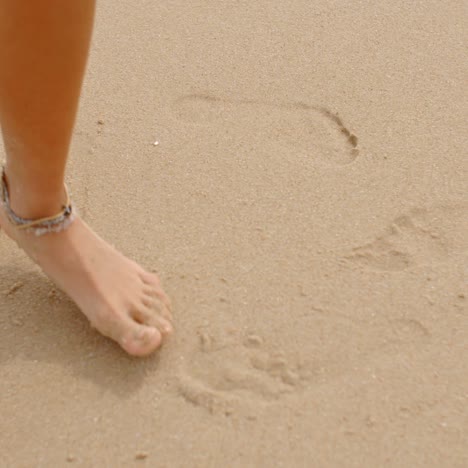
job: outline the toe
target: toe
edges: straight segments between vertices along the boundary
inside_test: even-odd
[[[102,334],[119,343],[122,348],[128,353],[135,356],[144,356],[149,354],[158,348],[162,341],[162,335],[158,327],[154,326],[150,326],[143,322],[139,323],[128,315],[123,315],[119,316],[112,314],[105,320],[95,321],[91,323],[92,327],[97,329]]]
[[[119,341],[122,348],[130,355],[139,357],[146,356],[150,354],[160,347],[162,340],[162,336],[157,328],[148,326],[134,322],[132,322],[129,330]]]
[[[173,319],[170,306],[166,300],[158,294],[153,291],[149,290],[150,291],[146,291],[142,300],[144,305],[160,315],[171,322]]]
[[[144,271],[141,276],[144,283],[147,286],[146,289],[150,294],[156,294],[165,304],[171,310],[171,301],[162,288],[158,277],[157,275]]]
[[[131,315],[134,320],[138,323],[152,327],[156,327],[162,335],[166,335],[170,334],[173,330],[172,324],[169,319],[164,316],[162,312],[161,307],[155,307],[151,304],[136,308],[132,310]]]
[[[150,287],[155,290],[162,291],[162,288],[159,277],[156,274],[148,272],[143,270],[140,275],[142,280],[144,284]]]

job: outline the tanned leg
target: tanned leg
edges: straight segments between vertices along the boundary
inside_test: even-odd
[[[64,181],[67,159],[92,32],[95,6],[95,0],[0,0],[0,120],[6,151],[6,174],[10,195],[10,208],[21,218],[34,219],[54,215],[60,211],[66,199]],[[172,331],[169,300],[161,288],[158,278],[121,254],[100,238],[78,217],[64,231],[38,236],[18,229],[11,223],[3,206],[0,210],[0,226],[43,270],[49,277],[75,301],[94,327],[117,342],[131,355],[147,355],[159,347],[164,336]]]

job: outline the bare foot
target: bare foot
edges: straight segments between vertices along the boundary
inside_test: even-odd
[[[170,302],[160,285],[158,277],[146,271],[137,264],[121,254],[95,234],[78,215],[68,229],[58,233],[51,233],[38,237],[33,234],[15,229],[8,220],[0,203],[0,226],[62,290],[68,294],[90,321],[91,325],[105,335],[116,341],[128,353],[135,356],[143,356],[149,354],[159,347],[164,337],[172,332]]]

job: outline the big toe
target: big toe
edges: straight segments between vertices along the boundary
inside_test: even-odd
[[[162,336],[160,331],[155,327],[137,324],[135,324],[130,331],[125,334],[123,338],[119,341],[122,348],[130,355],[140,357],[147,356],[159,348],[162,342]]]

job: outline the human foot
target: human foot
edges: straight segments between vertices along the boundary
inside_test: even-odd
[[[54,232],[38,237],[31,233],[16,229],[8,219],[4,207],[0,204],[0,225],[9,237],[13,239],[59,288],[69,295],[97,330],[116,341],[128,353],[135,356],[144,356],[149,354],[160,346],[164,337],[172,332],[170,302],[160,285],[158,277],[127,258],[95,234],[78,215],[67,229],[60,232]]]

